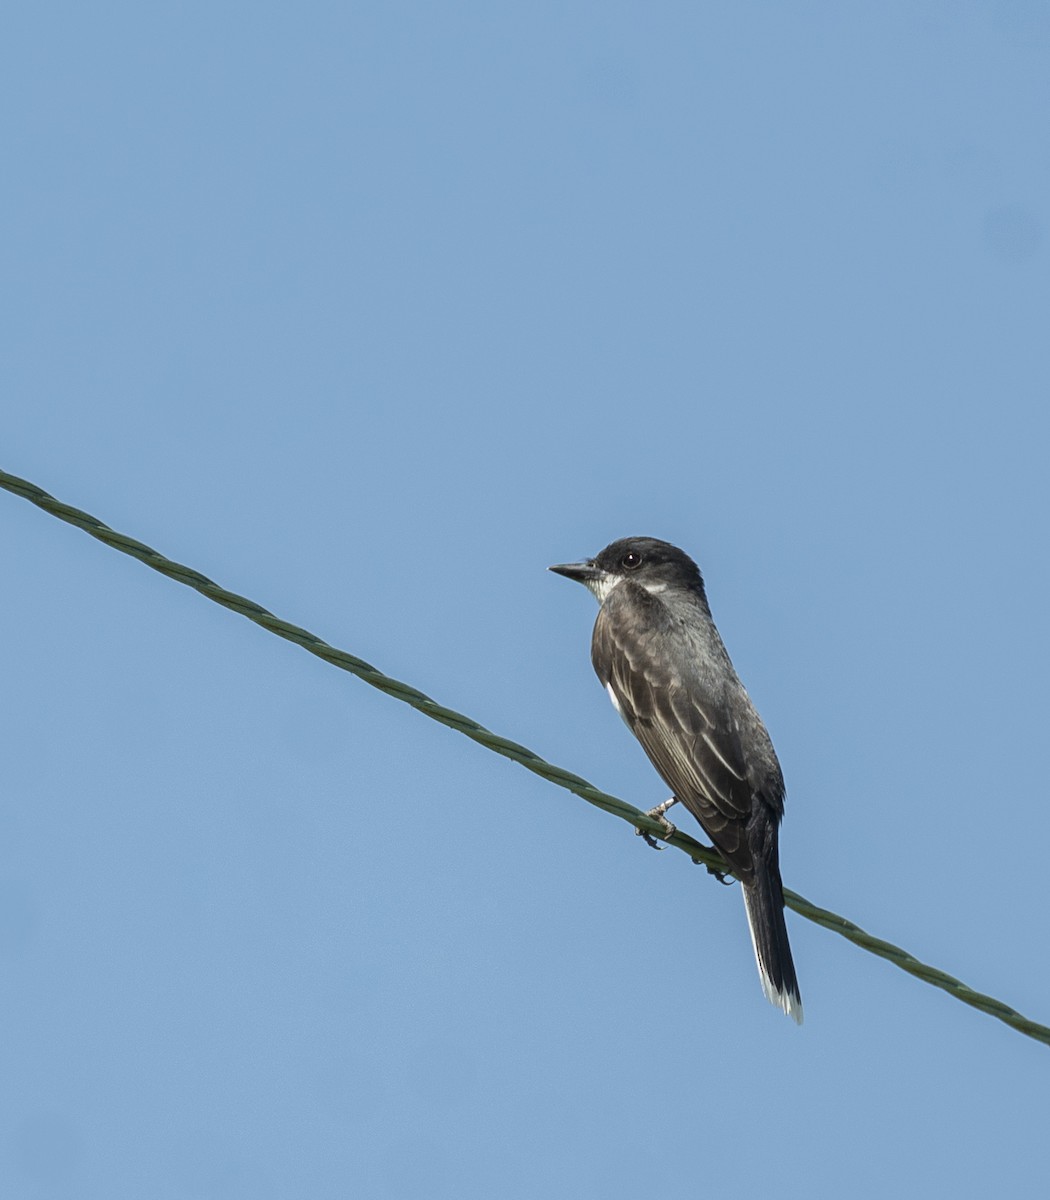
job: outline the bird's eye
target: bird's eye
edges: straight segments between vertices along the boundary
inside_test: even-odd
[[[621,565],[628,570],[633,570],[640,566],[642,561],[642,556],[637,552],[632,550],[624,554],[621,560]]]

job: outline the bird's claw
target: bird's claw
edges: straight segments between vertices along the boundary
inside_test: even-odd
[[[658,844],[654,836],[647,831],[636,827],[635,831],[636,835],[641,836],[650,847],[656,850],[661,851],[667,847]],[[676,827],[669,822],[664,821],[664,835],[665,840],[671,837],[676,831]]]
[[[663,840],[668,840],[676,831],[676,827],[663,814],[678,801],[673,797],[667,801],[648,811],[645,815],[658,823],[661,827]],[[643,838],[650,847],[656,850],[661,850],[666,847],[658,845],[653,835],[644,829],[636,828],[635,833]]]
[[[719,882],[725,886],[731,886],[736,882],[736,878],[729,873],[704,861],[704,860],[695,856],[692,860],[694,864],[704,866],[707,872],[716,878]],[[712,846],[703,848],[713,854],[717,854],[719,852]]]

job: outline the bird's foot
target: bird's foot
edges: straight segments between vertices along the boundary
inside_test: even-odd
[[[664,841],[676,832],[676,828],[664,815],[677,801],[673,795],[670,799],[648,811],[645,815],[659,823],[662,829]],[[647,831],[636,828],[635,833],[643,838],[650,847],[661,851],[664,847],[658,845],[654,836]]]
[[[704,866],[708,873],[715,877],[718,881],[725,886],[732,886],[736,881],[736,877],[712,865],[705,862],[701,858],[694,857],[692,860],[695,864]],[[719,854],[719,851],[713,846],[708,846],[703,848],[713,854]]]

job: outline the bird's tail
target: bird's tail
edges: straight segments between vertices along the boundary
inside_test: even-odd
[[[803,1007],[787,934],[782,886],[775,858],[772,863],[758,863],[755,878],[742,887],[751,936],[763,991],[770,1002],[788,1015],[799,1025],[803,1019]]]

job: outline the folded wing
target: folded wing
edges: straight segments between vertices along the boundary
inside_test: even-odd
[[[752,812],[753,792],[731,711],[724,696],[711,693],[698,669],[693,668],[689,654],[669,653],[662,640],[675,635],[659,621],[648,623],[644,629],[624,623],[622,607],[608,602],[599,613],[593,636],[592,657],[597,674],[617,703],[620,713],[677,799],[694,815],[737,874],[746,880],[752,874],[752,858],[747,839],[747,825]]]

